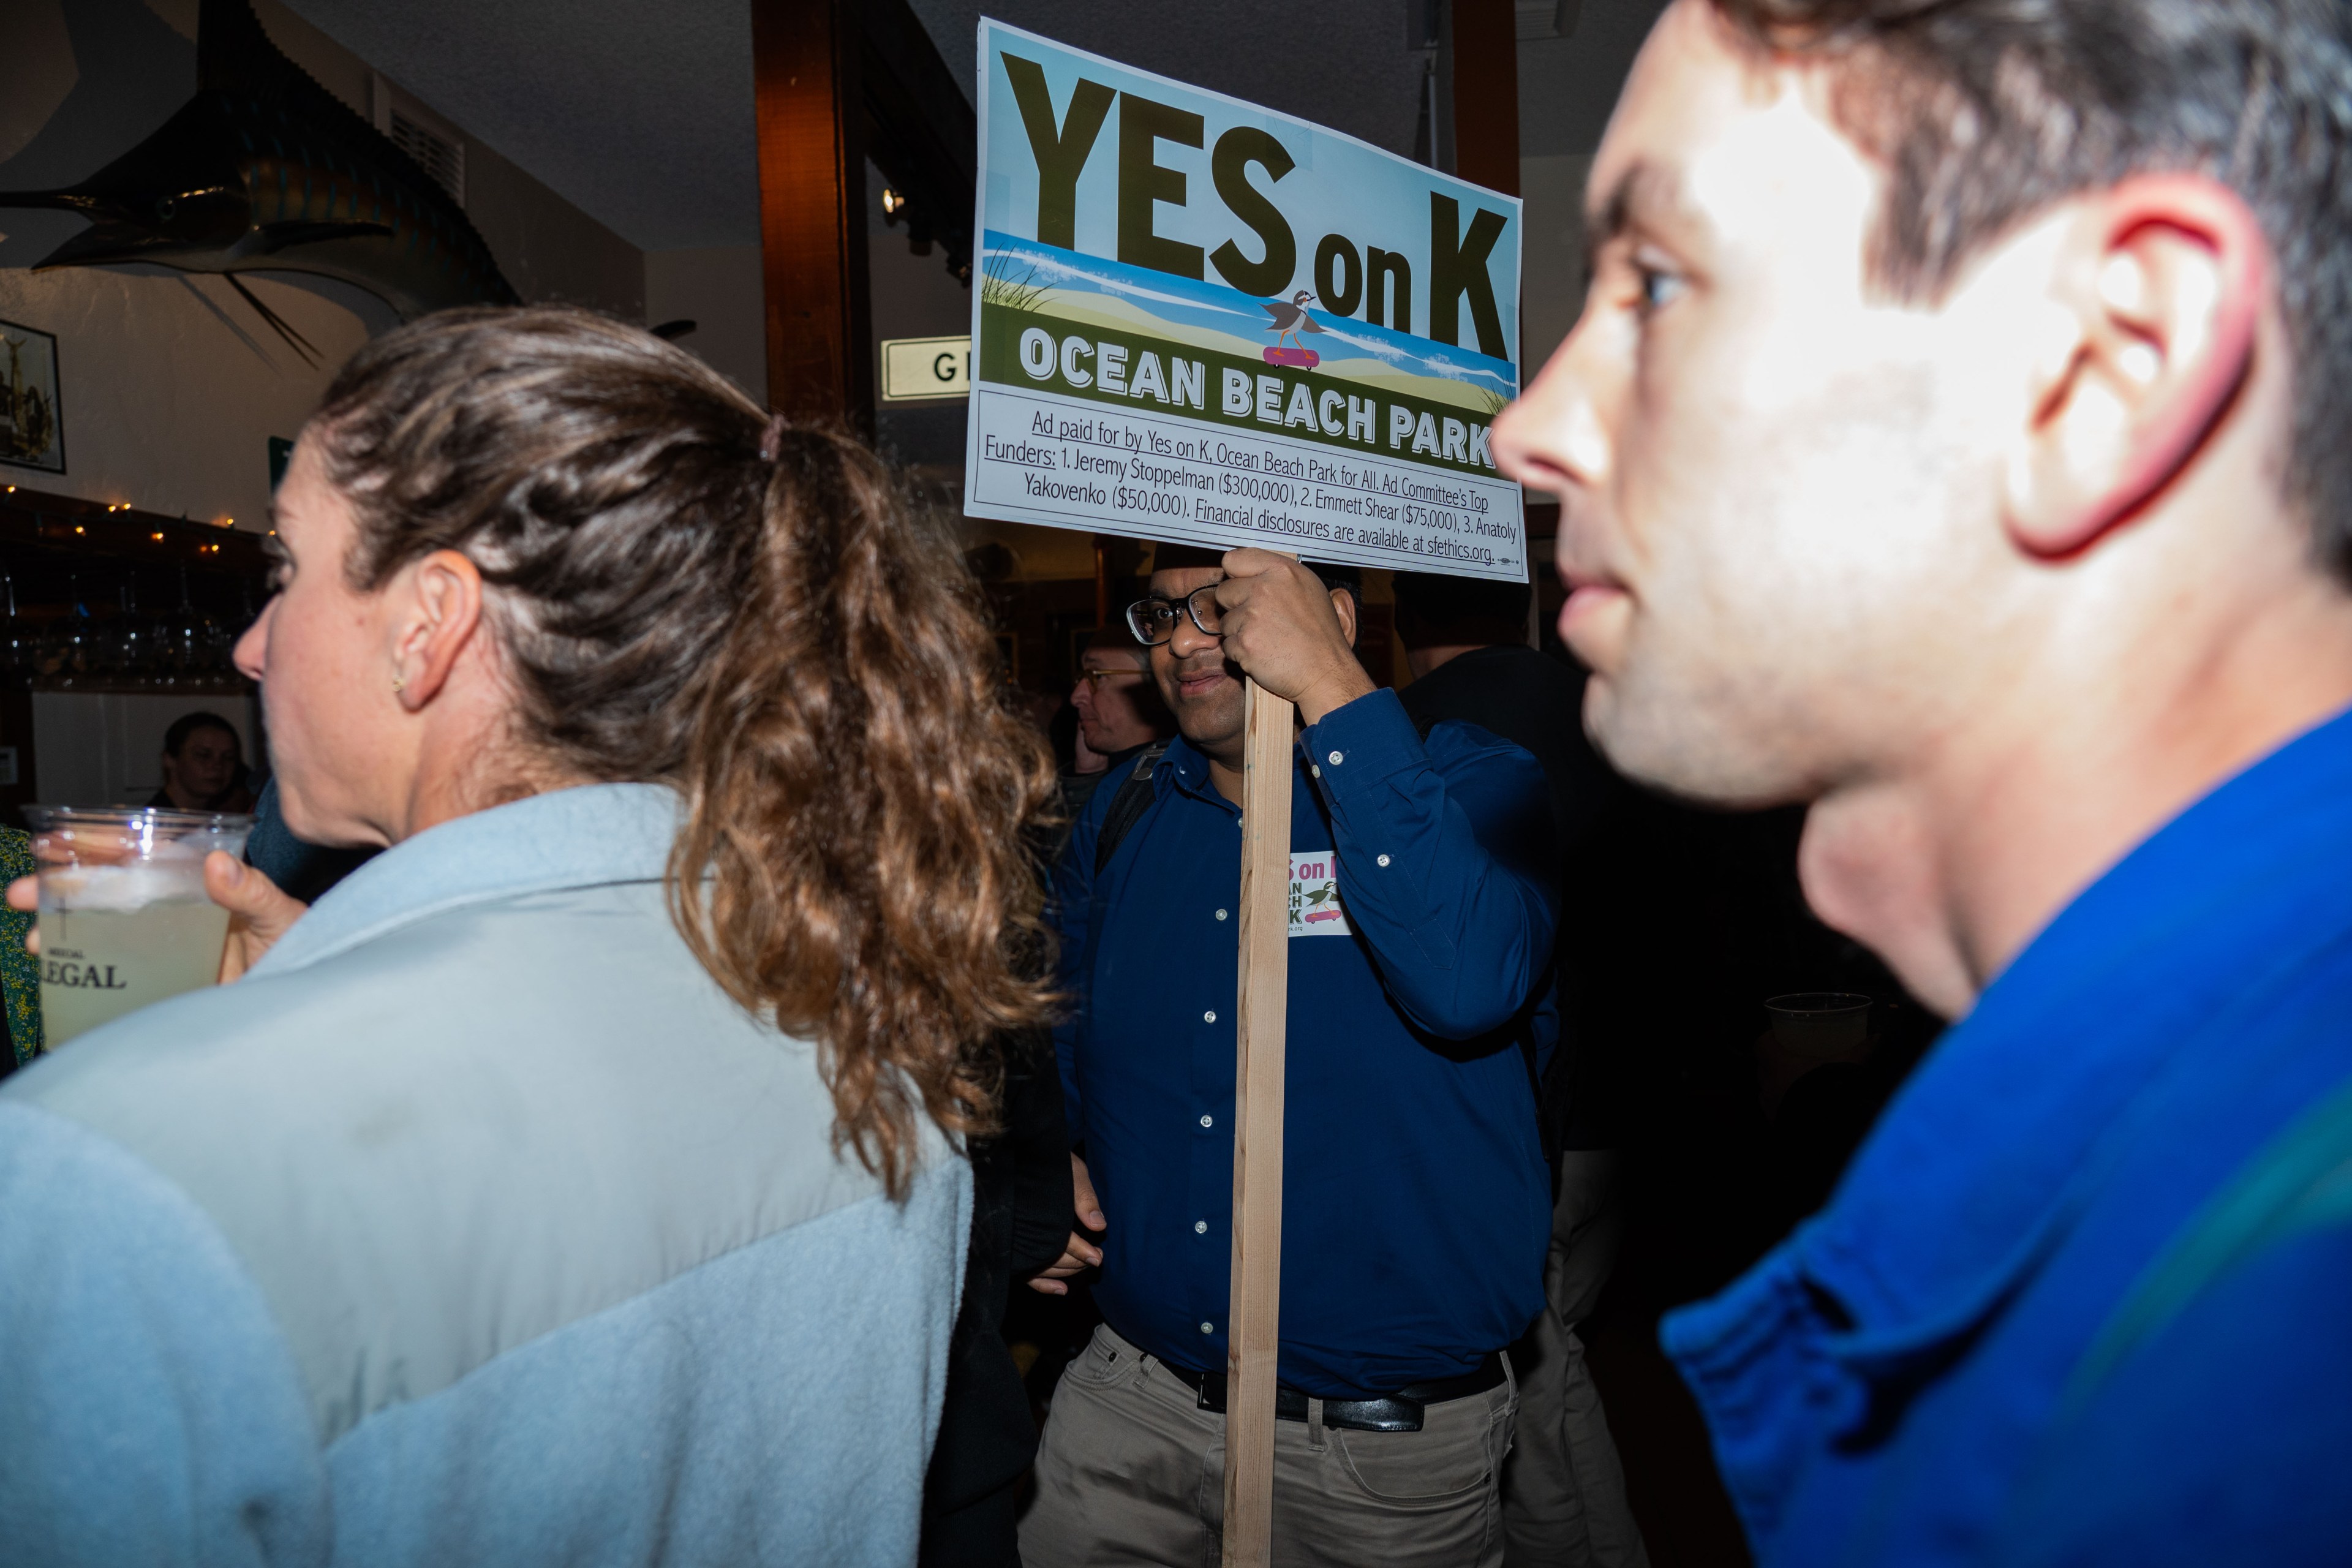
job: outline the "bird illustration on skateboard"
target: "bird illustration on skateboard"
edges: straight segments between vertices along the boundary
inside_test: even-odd
[[[1262,307],[1275,319],[1268,331],[1277,332],[1277,343],[1262,351],[1267,363],[1310,369],[1319,364],[1319,356],[1314,350],[1298,345],[1297,339],[1299,332],[1321,333],[1325,331],[1311,317],[1306,308],[1315,296],[1301,289],[1288,300],[1262,300]]]

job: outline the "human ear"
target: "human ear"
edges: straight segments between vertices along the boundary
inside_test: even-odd
[[[2248,376],[2271,275],[2268,247],[2257,220],[2236,193],[2203,175],[2136,176],[2084,202],[2057,261],[2056,300],[2071,329],[2034,373],[2030,425],[2011,457],[2005,500],[2008,531],[2032,555],[2057,559],[2083,550],[2138,510],[2189,465]]]
[[[401,573],[385,591],[402,595],[395,624],[394,676],[396,699],[408,712],[421,711],[443,689],[457,661],[480,626],[483,585],[478,566],[458,551],[442,550],[431,553]]]
[[[1346,643],[1351,649],[1356,646],[1358,631],[1358,610],[1355,595],[1346,588],[1329,589],[1329,597]]]

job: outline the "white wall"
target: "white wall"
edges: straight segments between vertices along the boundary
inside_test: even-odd
[[[66,473],[8,468],[7,479],[47,490],[209,521],[262,529],[269,502],[268,437],[293,437],[318,401],[331,369],[366,341],[363,317],[311,291],[270,279],[248,279],[249,288],[319,348],[322,367],[307,366],[261,322],[223,279],[89,269],[44,273],[0,268],[0,317],[56,334]]]
[[[37,691],[33,692],[35,797],[40,804],[77,805],[145,805],[162,786],[160,761],[164,733],[172,722],[186,713],[204,710],[222,716],[238,731],[247,765],[257,761],[258,711],[254,699],[233,695],[172,695]]]
[[[651,326],[683,318],[697,321],[697,331],[677,341],[732,380],[762,407],[768,405],[762,259],[759,245],[651,250],[645,254],[644,321]]]
[[[257,530],[267,526],[269,437],[296,436],[338,364],[394,317],[373,296],[331,280],[243,275],[249,288],[318,348],[320,365],[307,365],[220,277],[194,277],[154,267],[31,270],[32,265],[84,225],[72,215],[0,209],[0,317],[57,335],[66,473],[0,468],[10,483]],[[77,7],[71,0],[0,0],[0,189],[71,184],[128,150],[194,93],[196,0]],[[529,300],[569,300],[641,320],[646,274],[641,253],[487,147],[469,139],[468,212],[513,285]],[[278,47],[357,112],[367,113],[368,66],[275,0],[255,0],[257,16]]]
[[[581,304],[643,325],[646,276],[644,254],[488,147],[469,138],[467,157],[467,212],[511,286],[525,302]]]

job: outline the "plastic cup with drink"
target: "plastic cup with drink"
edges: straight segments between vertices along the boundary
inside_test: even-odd
[[[39,871],[38,922],[44,1036],[50,1048],[124,1014],[178,994],[212,985],[218,976],[230,915],[206,895],[202,868],[213,849],[240,856],[253,821],[249,816],[152,809],[26,806]]]

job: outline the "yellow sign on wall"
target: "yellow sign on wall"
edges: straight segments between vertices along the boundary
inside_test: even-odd
[[[966,397],[971,390],[971,338],[967,335],[882,341],[882,399],[887,402]]]

